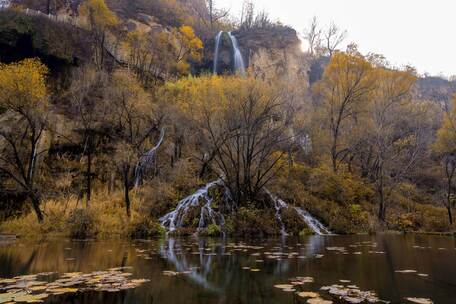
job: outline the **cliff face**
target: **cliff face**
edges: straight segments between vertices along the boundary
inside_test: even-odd
[[[301,43],[295,30],[289,27],[283,26],[274,26],[274,27],[263,29],[254,29],[240,30],[233,33],[238,40],[247,65],[256,76],[266,79],[270,79],[276,77],[283,80],[294,80],[299,79],[308,84],[308,63],[304,54],[301,49]]]

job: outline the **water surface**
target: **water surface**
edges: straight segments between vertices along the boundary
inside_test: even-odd
[[[315,282],[296,287],[300,291],[315,291],[337,303],[345,303],[320,290],[320,287],[347,281],[363,290],[376,292],[379,298],[394,303],[406,303],[405,297],[430,298],[436,303],[456,303],[456,245],[455,238],[418,235],[378,235],[374,236],[312,236],[307,238],[265,239],[261,240],[205,239],[190,238],[180,239],[165,239],[146,241],[86,241],[54,240],[42,242],[18,241],[11,243],[0,243],[0,277],[9,278],[20,275],[57,271],[62,274],[69,272],[93,272],[121,266],[132,266],[133,278],[145,278],[151,281],[133,290],[114,292],[87,292],[48,298],[45,303],[161,303],[204,304],[307,303],[293,292],[285,292],[273,286],[277,284],[289,284],[291,279],[297,277],[313,277]],[[163,271],[184,272],[177,275],[166,276]],[[411,270],[417,271],[410,274],[396,271]]]

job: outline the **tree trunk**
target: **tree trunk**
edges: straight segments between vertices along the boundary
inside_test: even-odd
[[[386,208],[385,203],[384,193],[383,176],[381,175],[379,179],[378,191],[379,197],[379,210],[378,217],[381,222],[385,222],[385,212]]]
[[[125,204],[127,216],[129,217],[131,216],[131,212],[130,207],[131,203],[129,193],[129,171],[129,166],[128,166],[124,168],[124,188]]]
[[[450,225],[453,225],[453,220],[452,216],[451,205],[448,205],[447,208],[448,216]]]
[[[88,148],[87,158],[86,181],[86,205],[87,209],[90,205],[91,197],[91,181],[92,169],[91,167],[92,163],[92,159],[91,150],[92,149]]]
[[[30,201],[31,199],[32,206],[37,217],[38,221],[38,222],[42,223],[44,218],[42,212],[40,208],[40,200],[39,196],[33,193],[30,193],[29,195]]]
[[[451,170],[450,173],[447,168],[447,177],[448,182],[447,187],[447,208],[450,225],[454,224],[453,223],[451,208],[452,207],[451,198],[451,193],[452,179],[454,171],[455,170]]]

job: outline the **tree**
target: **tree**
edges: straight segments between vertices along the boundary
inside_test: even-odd
[[[20,62],[6,65],[0,63],[0,106],[7,110],[7,119],[0,124],[0,172],[4,173],[19,187],[24,191],[31,202],[39,222],[43,222],[43,215],[40,208],[41,198],[40,192],[35,183],[37,172],[39,168],[38,157],[42,153],[40,145],[47,122],[48,110],[46,81],[47,67],[37,59],[26,59]]]
[[[340,45],[345,39],[347,35],[347,31],[345,30],[340,30],[338,26],[335,23],[331,22],[330,26],[329,26],[324,35],[325,39],[325,47],[330,57],[333,56],[334,53]]]
[[[83,148],[82,155],[86,157],[85,162],[86,167],[84,173],[86,181],[86,188],[85,186],[87,208],[89,207],[91,199],[93,174],[94,176],[93,160],[98,148],[102,143],[104,138],[108,137],[111,130],[107,122],[113,108],[108,104],[104,94],[104,89],[108,81],[106,73],[89,66],[85,66],[76,70],[73,74],[73,81],[69,90],[68,94],[70,101],[70,110],[74,118],[74,130],[77,144]]]
[[[318,23],[316,16],[314,16],[311,21],[309,28],[304,31],[304,39],[308,42],[309,52],[311,56],[314,56],[316,52],[321,46],[321,38],[322,30],[319,28]]]
[[[174,47],[169,40],[168,33],[164,32],[159,33],[147,32],[140,30],[136,30],[128,33],[126,43],[129,56],[129,63],[135,72],[140,82],[145,86],[149,86],[152,81],[162,80],[167,78],[171,71],[173,59],[171,54]]]
[[[107,94],[113,108],[113,112],[110,118],[112,127],[115,131],[113,135],[116,142],[115,153],[115,162],[117,167],[120,172],[123,183],[125,204],[127,216],[131,215],[130,208],[131,202],[129,192],[133,188],[135,176],[140,179],[139,170],[144,169],[138,166],[147,166],[147,163],[141,161],[144,157],[147,146],[151,146],[151,138],[154,133],[158,133],[161,118],[155,119],[153,115],[155,106],[151,102],[151,98],[139,84],[134,75],[125,70],[117,70],[113,75]]]
[[[287,128],[284,114],[281,110],[282,101],[280,92],[271,88],[269,84],[250,78],[237,78],[203,77],[196,79],[192,78],[180,81],[168,86],[168,94],[173,97],[183,110],[191,116],[199,127],[198,137],[206,155],[210,157],[212,170],[218,174],[230,190],[233,199],[237,206],[250,202],[255,202],[259,194],[280,169],[279,162],[286,154],[283,149],[291,139],[287,134]]]
[[[351,151],[351,146],[341,140],[343,136],[349,134],[348,121],[355,118],[361,112],[374,88],[375,83],[372,71],[373,69],[372,65],[356,52],[353,51],[349,53],[335,53],[324,72],[322,79],[314,85],[314,91],[322,103],[323,119],[325,126],[329,131],[330,142],[329,146],[333,170],[336,173],[340,161],[345,159]]]
[[[173,29],[172,33],[176,41],[174,54],[175,70],[176,75],[184,75],[188,74],[190,68],[189,61],[199,62],[202,58],[201,52],[203,48],[203,43],[199,37],[195,34],[194,30],[191,26],[183,25],[177,29]]]
[[[214,28],[214,24],[220,20],[228,16],[229,10],[217,9],[215,0],[206,0],[206,6],[208,10],[209,14],[209,16],[210,28],[212,32]]]
[[[96,64],[99,69],[103,68],[104,61],[104,57],[107,35],[108,32],[118,24],[118,20],[116,14],[109,9],[104,0],[88,0],[80,6],[79,12],[82,17],[86,18],[88,27],[91,32],[96,43],[95,52],[94,51],[95,57],[94,59]]]
[[[370,137],[372,158],[371,175],[377,191],[379,202],[378,218],[385,222],[386,210],[391,192],[416,162],[423,146],[421,144],[422,127],[416,120],[422,113],[419,109],[410,104],[411,90],[416,79],[409,71],[399,71],[386,68],[376,68],[376,87],[374,91],[368,113],[370,121],[366,124],[366,128],[371,127]]]
[[[454,187],[453,184],[453,180],[455,176],[456,166],[456,94],[453,98],[452,107],[445,112],[445,116],[442,125],[438,131],[436,140],[432,148],[435,153],[441,158],[446,179],[446,195],[445,206],[447,210],[449,222],[453,224],[452,208],[454,204],[453,191]]]

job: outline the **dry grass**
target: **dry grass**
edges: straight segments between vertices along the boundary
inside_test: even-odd
[[[72,196],[66,199],[50,200],[43,203],[42,208],[45,215],[45,220],[41,223],[38,222],[34,213],[29,213],[21,217],[8,220],[0,225],[0,233],[8,233],[15,234],[20,237],[33,238],[37,238],[45,236],[52,237],[60,236],[65,237],[71,235],[69,220],[70,216],[75,210],[82,209],[86,209],[85,201],[78,200],[76,197]],[[101,191],[93,194],[89,208],[87,210],[93,220],[94,236],[100,238],[128,237],[131,231],[135,229],[132,225],[143,222],[144,216],[139,211],[142,202],[132,192],[132,214],[131,219],[127,217],[124,205],[122,200],[123,196],[121,192],[114,193],[110,194],[105,191]]]

